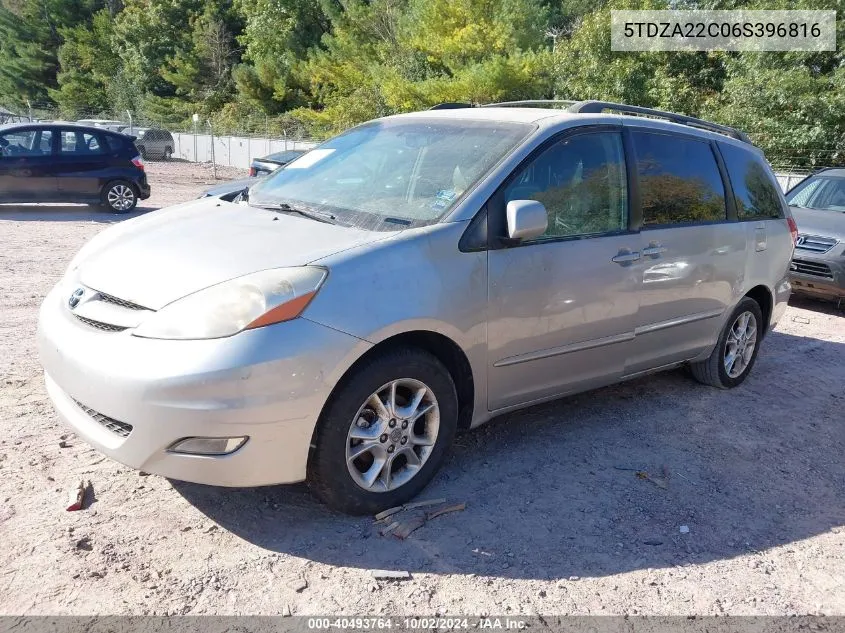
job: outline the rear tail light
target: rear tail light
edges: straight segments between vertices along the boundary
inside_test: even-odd
[[[145,168],[144,163],[142,157],[139,155],[131,159],[131,162],[137,167],[142,170],[146,169]]]
[[[793,240],[793,245],[797,245],[798,233],[798,228],[795,221],[792,217],[787,217],[789,229]]]
[[[255,168],[251,166],[249,170],[249,177],[255,177],[256,175],[256,170]]]

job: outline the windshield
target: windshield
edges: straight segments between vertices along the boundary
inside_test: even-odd
[[[359,126],[325,143],[292,162],[284,169],[273,174],[250,190],[249,203],[258,206],[288,205],[331,216],[341,223],[374,230],[393,230],[403,227],[431,224],[443,217],[472,186],[534,129],[533,125],[487,121],[455,120],[428,120],[407,118],[377,121]]]
[[[789,205],[799,207],[845,212],[845,178],[839,177],[814,177],[806,180],[798,185],[785,196]]]

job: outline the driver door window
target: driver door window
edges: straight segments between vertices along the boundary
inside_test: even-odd
[[[15,131],[0,135],[0,155],[11,157],[20,157],[49,156],[52,152],[52,132],[49,130],[25,130],[21,131]]]
[[[627,195],[625,163],[621,135],[615,131],[578,134],[557,142],[525,165],[505,190],[505,201],[530,199],[543,203],[548,213],[548,227],[546,233],[533,241],[607,234],[627,230]]]

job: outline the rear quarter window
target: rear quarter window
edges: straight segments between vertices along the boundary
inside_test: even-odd
[[[753,152],[731,144],[719,142],[719,148],[725,162],[733,191],[737,210],[737,215],[740,220],[778,218],[783,218],[784,214],[779,191],[761,157]]]
[[[112,135],[105,135],[105,139],[109,149],[112,151],[118,151],[128,145],[128,141]]]

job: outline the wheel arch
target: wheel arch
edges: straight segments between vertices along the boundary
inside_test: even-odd
[[[398,347],[410,347],[426,351],[442,362],[449,372],[455,386],[458,399],[458,430],[469,429],[473,417],[476,386],[470,361],[462,349],[454,340],[443,334],[428,330],[417,329],[398,333],[383,339],[368,349],[351,364],[337,381],[323,405],[320,416],[346,381],[360,365],[375,356]],[[313,448],[319,429],[319,422],[315,427],[311,444]]]
[[[763,285],[757,285],[749,290],[744,296],[753,299],[760,307],[763,317],[764,324],[763,331],[763,336],[768,333],[774,304],[774,298],[771,290]]]

